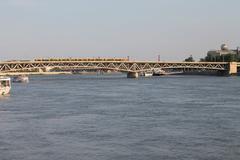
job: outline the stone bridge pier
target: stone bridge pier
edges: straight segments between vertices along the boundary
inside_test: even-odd
[[[237,75],[238,70],[237,72],[238,65],[237,62],[231,62],[229,63],[229,67],[228,74],[231,75]]]
[[[219,76],[234,76],[238,74],[238,63],[236,62],[229,62],[226,67],[226,70],[219,70],[218,73]]]

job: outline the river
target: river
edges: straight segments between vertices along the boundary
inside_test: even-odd
[[[79,160],[161,160],[207,160],[212,159],[217,160],[240,159],[240,77],[191,76],[172,76],[131,79],[127,79],[125,75],[59,75],[57,76],[31,76],[29,84],[12,84],[11,96],[0,97],[0,160]]]

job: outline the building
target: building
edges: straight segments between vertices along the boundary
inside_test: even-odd
[[[240,49],[238,46],[237,49],[233,50],[235,49],[229,49],[227,45],[226,44],[222,44],[221,47],[221,49],[219,50],[214,50],[208,51],[207,56],[210,57],[216,58],[217,57],[224,55],[232,54],[238,56],[236,57],[240,58]]]

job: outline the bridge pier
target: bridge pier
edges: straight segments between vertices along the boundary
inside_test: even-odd
[[[230,72],[227,74],[232,75],[237,75],[237,62],[230,62],[229,64],[229,68],[228,72]]]
[[[226,70],[222,71],[219,70],[218,73],[219,76],[232,76],[237,75],[238,71],[237,72],[238,64],[237,62],[229,62],[227,67]]]
[[[127,74],[127,78],[138,78],[139,76],[138,72],[128,72]]]

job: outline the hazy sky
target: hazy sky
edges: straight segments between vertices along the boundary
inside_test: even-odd
[[[146,59],[156,60],[159,53],[162,60],[181,60],[191,54],[196,58],[203,57],[209,49],[217,49],[223,43],[227,43],[232,49],[240,45],[240,0],[0,0],[0,59],[30,59],[34,57],[96,57],[100,56],[111,57],[124,57],[129,56],[133,59],[141,60]]]

